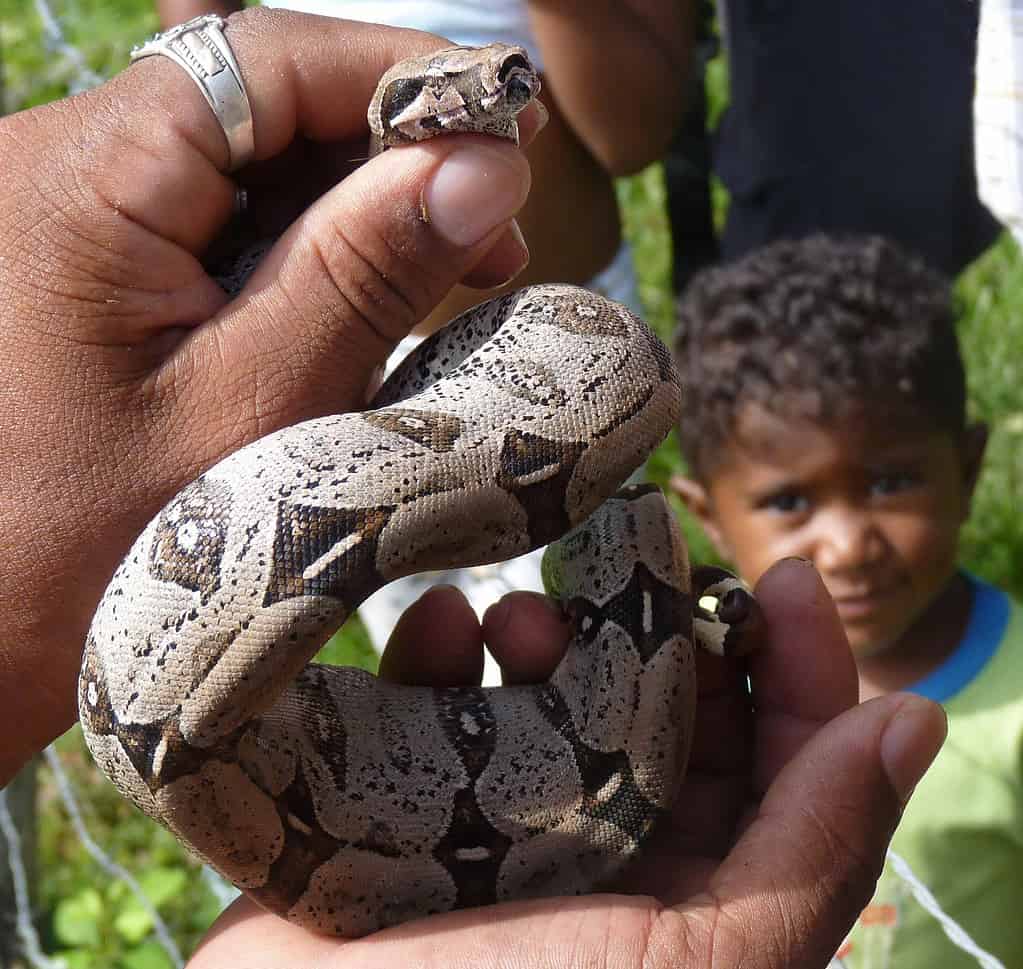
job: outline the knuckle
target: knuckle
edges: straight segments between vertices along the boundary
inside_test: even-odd
[[[376,235],[368,239],[357,238],[340,225],[331,223],[329,234],[316,235],[314,243],[316,257],[324,275],[337,298],[335,305],[327,310],[327,316],[338,315],[342,325],[364,328],[389,346],[403,338],[425,313],[430,304],[427,288],[421,281],[424,274],[409,254],[410,247],[396,243],[384,235]]]

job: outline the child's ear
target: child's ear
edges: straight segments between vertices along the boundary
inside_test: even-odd
[[[731,551],[719,527],[712,502],[705,486],[695,479],[679,474],[674,474],[670,476],[669,485],[674,494],[679,497],[689,511],[697,520],[721,557],[727,561],[731,561]]]
[[[972,497],[982,468],[984,456],[989,437],[989,428],[985,422],[976,422],[967,426],[964,437],[963,460],[963,470],[967,505]],[[966,511],[968,515],[968,506]]]

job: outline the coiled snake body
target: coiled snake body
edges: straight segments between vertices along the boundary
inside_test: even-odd
[[[694,602],[682,540],[659,491],[643,487],[614,491],[666,434],[677,417],[680,389],[667,352],[641,321],[614,302],[570,286],[538,286],[490,302],[463,315],[425,344],[393,375],[366,412],[317,419],[279,431],[231,455],[178,494],[146,528],[110,582],[88,635],[80,682],[80,715],[93,757],[123,793],[254,898],[282,916],[318,930],[353,937],[418,915],[512,898],[582,892],[604,884],[622,868],[667,808],[688,756],[695,696],[692,653]],[[308,663],[317,650],[369,593],[409,572],[497,561],[560,538],[545,557],[545,577],[574,620],[573,644],[550,682],[529,687],[427,689],[390,685],[360,671]],[[720,648],[728,627],[705,615],[701,638]],[[507,52],[494,47],[474,55],[494,76]],[[699,584],[733,588],[723,573],[705,573]]]

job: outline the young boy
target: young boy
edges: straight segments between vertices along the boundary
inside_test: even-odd
[[[820,236],[767,246],[739,262],[698,275],[680,305],[680,327],[674,351],[687,393],[679,433],[690,476],[675,478],[673,486],[721,552],[751,584],[775,559],[796,555],[812,560],[834,599],[857,661],[863,699],[900,689],[914,691],[944,703],[950,720],[949,739],[907,810],[892,846],[976,943],[1012,966],[1023,966],[1023,770],[1023,610],[1000,591],[957,568],[957,543],[981,464],[987,429],[965,421],[965,382],[947,285],[923,265],[880,237],[837,239]],[[872,902],[838,958],[841,966],[908,969],[976,967],[978,961],[952,945],[935,920],[909,897],[906,885],[887,871]]]

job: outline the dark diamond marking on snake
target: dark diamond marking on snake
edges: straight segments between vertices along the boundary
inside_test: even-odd
[[[140,778],[154,794],[171,782],[184,776],[199,774],[204,763],[213,759],[229,762],[236,761],[237,740],[242,728],[222,738],[213,746],[201,749],[192,746],[181,734],[176,711],[161,719],[143,723],[122,722],[116,712],[94,649],[87,649],[79,685],[80,694],[79,711],[83,723],[93,735],[115,737]]]
[[[296,596],[326,596],[341,599],[344,591],[346,605],[353,606],[381,582],[375,566],[376,550],[379,536],[394,510],[394,505],[371,508],[332,508],[289,503],[282,500],[278,509],[270,577],[263,603],[264,607]]]
[[[666,640],[681,635],[691,637],[692,602],[690,598],[671,585],[662,581],[641,562],[636,564],[628,582],[623,589],[606,604],[602,611],[629,632],[632,643],[645,665],[657,653]]]
[[[420,76],[414,77],[399,78],[388,84],[381,101],[380,117],[385,123],[385,136],[400,140],[411,140],[398,129],[393,128],[384,120],[397,117],[414,102],[421,94],[427,80]]]
[[[498,485],[516,498],[526,511],[531,542],[536,545],[547,543],[562,535],[571,525],[565,505],[564,497],[577,462],[586,449],[586,445],[578,442],[559,442],[513,428],[505,436],[501,452]]]
[[[284,842],[281,852],[271,865],[266,885],[246,891],[255,899],[272,910],[282,913],[293,907],[307,890],[311,874],[333,857],[346,843],[327,833],[309,811],[309,806],[314,803],[306,766],[303,762],[293,781],[282,795],[274,801],[283,828]],[[300,825],[295,825],[288,816],[300,819]]]
[[[535,694],[540,712],[553,728],[571,747],[582,781],[585,797],[579,809],[586,816],[614,825],[638,843],[646,836],[662,813],[641,791],[636,783],[627,754],[621,750],[610,752],[596,750],[588,745],[578,736],[570,709],[559,689],[552,684],[547,684]]]
[[[223,484],[200,478],[171,501],[157,518],[154,538],[150,549],[149,572],[158,579],[199,593],[205,605],[220,586],[220,569],[225,547],[231,500],[231,490]]]
[[[583,292],[578,292],[555,308],[553,312],[539,303],[531,306],[520,301],[519,308],[534,312],[542,320],[569,332],[585,336],[606,337],[620,337],[627,332],[627,315],[624,310],[620,313],[609,312],[607,303],[599,297],[593,297]]]
[[[438,720],[470,777],[470,785],[455,792],[451,822],[443,837],[436,844],[432,855],[450,874],[456,887],[456,908],[496,903],[497,899],[497,881],[502,863],[513,841],[494,827],[481,810],[476,798],[474,786],[495,752],[496,721],[483,689],[436,690]]]
[[[422,411],[394,407],[384,410],[372,411],[361,415],[364,421],[374,427],[397,434],[437,453],[449,452],[453,450],[463,431],[463,421],[457,416],[440,412]]]

